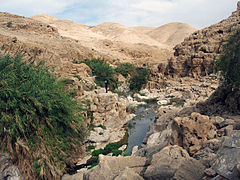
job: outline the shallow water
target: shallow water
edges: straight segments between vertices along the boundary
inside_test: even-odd
[[[156,105],[154,104],[146,104],[148,105],[143,105],[138,107],[135,113],[136,115],[136,117],[128,122],[128,135],[129,133],[128,142],[128,146],[125,152],[131,154],[132,148],[137,145],[139,148],[140,150],[144,138],[149,128],[149,125],[154,121],[155,117],[155,111]]]

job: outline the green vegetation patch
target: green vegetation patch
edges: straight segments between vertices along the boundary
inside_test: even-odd
[[[81,103],[74,100],[69,96],[69,92],[62,87],[70,81],[66,79],[59,82],[42,66],[36,68],[31,64],[27,64],[22,61],[20,55],[13,58],[6,56],[0,58],[0,150],[9,152],[15,163],[20,169],[21,173],[25,178],[38,179],[53,179],[53,172],[59,175],[64,171],[65,165],[65,159],[69,157],[75,153],[79,153],[81,149],[81,142],[84,136],[86,128],[83,115],[84,107]]]
[[[88,152],[96,148],[95,147],[94,145],[90,145],[86,147],[86,152]]]
[[[139,92],[144,85],[146,85],[148,80],[149,80],[150,74],[150,70],[145,68],[137,68],[136,71],[130,79],[130,87],[129,85],[130,90],[135,92]]]
[[[103,59],[97,58],[99,59],[95,59],[83,61],[81,62],[84,63],[90,67],[92,71],[92,74],[97,77],[95,77],[95,83],[99,86],[103,87],[105,86],[105,82],[107,79],[109,86],[109,88],[113,91],[118,88],[119,83],[117,78],[116,77],[117,74],[121,74],[126,78],[128,78],[130,85],[129,84],[130,91],[135,92],[139,92],[144,85],[146,85],[148,80],[149,80],[150,74],[150,70],[147,68],[138,68],[136,67],[132,64],[128,63],[124,63],[116,67],[115,69],[112,67]],[[123,93],[119,91],[115,91],[115,92],[126,96],[127,94],[128,93]]]
[[[233,35],[232,35],[223,47],[223,50],[220,57],[216,62],[216,65],[217,71],[220,71],[223,78],[222,81],[223,84],[222,85],[227,87],[234,88],[239,88],[240,86],[240,30],[239,30]]]
[[[115,76],[114,78],[115,71],[114,68],[113,68],[106,62],[102,59],[98,58],[99,59],[95,59],[84,61],[82,62],[84,63],[90,67],[92,71],[93,75],[95,75],[95,83],[99,86],[104,87],[105,85],[105,81],[107,80],[109,84],[109,88],[112,90],[116,89],[118,86],[118,80]]]
[[[116,72],[121,74],[122,75],[126,78],[130,75],[132,75],[136,72],[136,68],[133,64],[127,63],[122,63],[121,65],[117,66],[115,70]]]

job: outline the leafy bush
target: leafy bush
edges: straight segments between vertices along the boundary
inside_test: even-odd
[[[223,47],[223,50],[221,56],[216,62],[216,66],[218,71],[221,71],[221,75],[223,76],[223,86],[227,86],[233,88],[239,88],[240,86],[240,30],[238,30],[235,34],[231,36],[227,42]]]
[[[6,56],[0,58],[0,151],[8,151],[14,160],[15,164],[19,166],[22,175],[27,179],[53,179],[54,173],[59,175],[64,171],[66,158],[71,156],[71,154],[79,152],[81,147],[80,144],[84,136],[85,130],[85,123],[82,114],[83,106],[69,96],[68,91],[62,88],[62,81],[59,85],[53,75],[48,72],[43,66],[36,68],[31,64],[24,63],[19,56],[12,58]]]
[[[136,92],[140,91],[142,87],[146,84],[150,76],[150,70],[146,68],[137,68],[132,64],[128,63],[124,63],[119,66],[114,70],[109,64],[102,59],[97,58],[99,59],[94,59],[82,62],[86,64],[91,68],[93,75],[97,76],[96,77],[95,80],[96,84],[102,87],[106,86],[105,85],[105,80],[108,80],[110,89],[115,90],[118,86],[118,79],[114,77],[116,73],[120,73],[121,74],[125,77],[129,77],[127,76],[130,75],[130,91]]]
[[[117,149],[118,149],[118,144],[116,143],[111,143],[107,144],[104,148],[104,152],[105,150],[106,154],[110,153],[112,150]]]
[[[94,150],[92,153],[92,156],[98,156],[99,154],[103,154],[104,150],[102,149],[96,149],[98,150]]]
[[[135,73],[136,69],[136,67],[132,64],[128,63],[124,63],[122,64],[115,69],[116,72],[122,74],[126,79],[130,73],[131,76],[132,75]]]
[[[116,156],[121,155],[123,151],[121,150],[120,150],[114,149],[116,150],[112,150],[112,156]]]
[[[95,83],[100,86],[103,87],[105,86],[105,83],[103,83],[107,80],[109,83],[109,87],[112,91],[113,90],[118,87],[118,79],[114,77],[115,72],[113,68],[107,63],[102,59],[98,59],[100,58],[96,59],[95,59],[84,61],[82,62],[84,63],[90,67],[92,71],[93,75],[96,75],[95,79]]]
[[[12,22],[7,22],[7,26],[8,28],[12,27]]]
[[[143,86],[144,85],[146,84],[150,76],[150,70],[145,68],[138,68],[137,67],[136,72],[130,79],[130,87],[129,87],[131,91],[135,91],[136,92],[140,91]]]
[[[86,147],[86,152],[88,152],[96,148],[94,147],[96,146],[90,145]]]

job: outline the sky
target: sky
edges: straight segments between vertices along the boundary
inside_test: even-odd
[[[238,0],[88,0],[90,1],[84,0],[0,0],[0,12],[7,12],[27,17],[39,14],[47,14],[55,17],[59,19],[66,19],[74,21],[76,23],[88,25],[97,25],[106,22],[115,22],[127,26],[152,26],[157,27],[172,22],[183,22],[199,29],[212,25],[231,15],[232,12],[236,10]]]

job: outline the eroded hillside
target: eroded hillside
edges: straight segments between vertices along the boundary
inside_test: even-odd
[[[168,39],[171,36],[181,36],[183,41],[183,38],[187,36],[189,32],[197,30],[187,25],[181,25],[181,31],[187,32],[183,35],[180,31],[177,30],[180,23],[176,23],[165,25],[166,27],[171,26],[167,29],[164,29],[160,31],[159,28],[149,27],[126,27],[120,24],[116,23],[108,22],[95,26],[88,26],[80,24],[77,24],[71,21],[65,20],[59,20],[51,16],[45,15],[37,15],[30,18],[49,24],[57,29],[60,35],[65,37],[69,37],[78,40],[84,47],[88,47],[94,51],[101,52],[103,57],[111,63],[113,64],[117,64],[121,62],[129,62],[141,65],[146,64],[152,65],[153,64],[157,64],[161,62],[166,62],[167,58],[172,55],[172,44],[166,41],[168,40],[162,41],[164,35],[169,36],[164,39]],[[174,45],[180,42],[178,40],[173,43]],[[154,36],[149,35],[148,33],[154,33]],[[174,29],[169,33],[169,28]]]
[[[240,28],[240,2],[238,2],[238,6],[237,11],[233,12],[229,18],[225,19],[218,23],[211,26],[198,31],[194,33],[186,39],[180,44],[174,47],[175,52],[174,53],[174,58],[171,59],[169,63],[169,72],[172,74],[177,74],[183,76],[191,76],[193,77],[204,76],[213,72],[214,70],[214,61],[219,58],[222,49],[222,45],[228,40],[229,36],[233,34]]]

